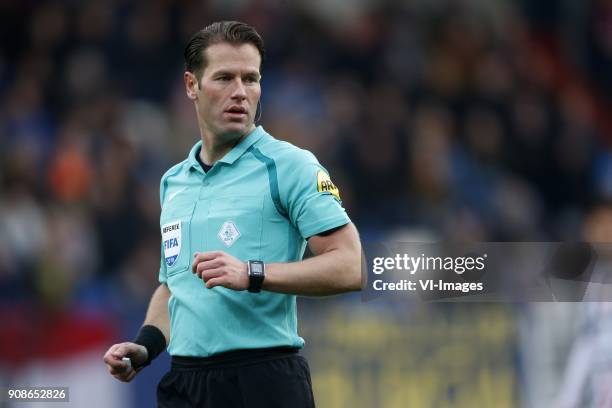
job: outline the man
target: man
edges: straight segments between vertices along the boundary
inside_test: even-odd
[[[111,374],[121,381],[129,381],[167,346],[172,358],[172,369],[159,383],[157,396],[160,407],[204,406],[209,407],[314,407],[309,370],[306,361],[296,352],[305,343],[297,334],[296,295],[326,295],[361,289],[361,248],[357,232],[340,204],[338,190],[312,154],[274,138],[254,123],[261,92],[261,67],[264,57],[264,42],[253,28],[243,23],[226,21],[212,24],[194,35],[185,48],[186,71],[184,77],[187,97],[194,102],[201,138],[184,161],[173,167],[162,178],[160,189],[161,212],[162,256],[159,278],[161,284],[152,297],[143,326],[134,342],[114,344],[103,357]],[[307,242],[314,256],[301,261]]]

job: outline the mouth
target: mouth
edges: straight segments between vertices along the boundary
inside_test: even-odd
[[[239,116],[237,117],[243,116],[247,116],[248,112],[246,108],[242,106],[231,106],[223,112],[231,115],[232,116]]]

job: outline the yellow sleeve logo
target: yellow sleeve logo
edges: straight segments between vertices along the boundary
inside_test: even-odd
[[[317,174],[317,188],[318,192],[328,192],[332,194],[339,200],[341,200],[338,188],[333,184],[331,180],[329,175],[323,170],[319,170]]]

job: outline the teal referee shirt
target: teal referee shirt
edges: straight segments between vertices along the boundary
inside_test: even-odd
[[[326,171],[312,154],[271,136],[261,127],[257,127],[205,173],[196,158],[201,148],[201,140],[193,147],[187,159],[168,170],[162,178],[160,187],[162,252],[159,280],[168,286],[172,294],[168,303],[172,337],[167,351],[172,355],[205,357],[224,351],[282,346],[303,347],[304,341],[297,333],[296,296],[263,291],[256,294],[219,287],[207,289],[203,281],[190,271],[194,252],[222,250],[243,261],[254,259],[270,263],[299,261],[303,256],[307,238],[350,222],[340,203],[338,192]]]

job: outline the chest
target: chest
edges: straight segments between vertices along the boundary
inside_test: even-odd
[[[198,174],[168,180],[160,218],[160,227],[162,238],[162,248],[169,276],[189,268],[195,252],[222,250],[242,260],[253,259],[264,259],[270,248],[287,236],[287,231],[290,226],[288,219],[279,213],[273,201],[267,171],[256,167],[246,171],[205,176]]]

